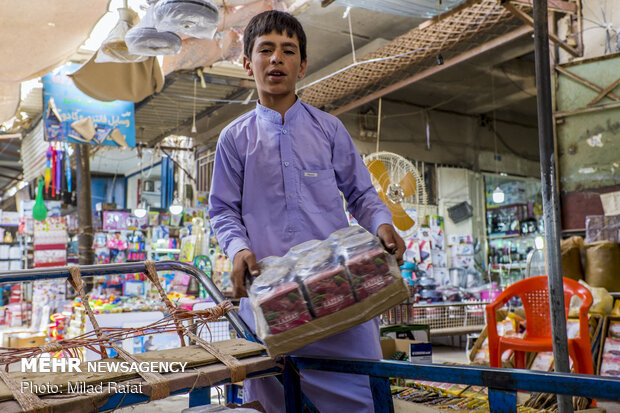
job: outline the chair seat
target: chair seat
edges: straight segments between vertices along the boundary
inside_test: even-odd
[[[500,346],[504,349],[512,349],[518,351],[535,352],[548,351],[552,351],[552,340],[548,338],[535,338],[537,337],[529,338],[505,337],[500,337],[499,340]]]

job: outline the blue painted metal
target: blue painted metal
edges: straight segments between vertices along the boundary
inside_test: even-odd
[[[230,384],[225,386],[226,394],[226,402],[231,403],[242,404],[243,402],[242,391],[243,393],[243,386],[235,384]]]
[[[204,387],[196,388],[189,393],[189,407],[193,407],[197,406],[206,405],[211,403],[211,387],[209,386]]]
[[[620,401],[620,379],[589,375],[508,369],[501,369],[482,367],[429,364],[418,364],[385,360],[379,361],[328,358],[292,357],[291,360],[299,370],[309,369],[358,374],[380,377],[408,378],[483,386],[490,389],[512,392],[519,390],[559,394],[575,395],[598,399],[605,399]],[[506,401],[508,396],[502,396]]]
[[[289,357],[285,357],[284,370],[282,374],[283,378],[286,411],[290,413],[293,412],[302,412],[302,396],[299,372],[291,361]]]
[[[489,403],[490,410],[495,413],[517,413],[517,407],[516,409],[517,399],[517,395],[515,391],[507,391],[501,390],[489,389],[488,395]]]
[[[389,378],[385,377],[370,376],[370,386],[373,397],[374,407],[376,413],[394,413],[394,407],[390,389]]]

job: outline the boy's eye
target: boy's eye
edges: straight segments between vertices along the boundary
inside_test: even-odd
[[[295,52],[291,50],[286,50],[285,53],[288,54],[295,54]]]
[[[272,51],[269,49],[263,49],[259,50],[259,53],[269,53]]]

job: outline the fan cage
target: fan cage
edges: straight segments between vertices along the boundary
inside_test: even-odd
[[[413,175],[416,181],[416,193],[404,199],[401,203],[402,207],[406,209],[411,208],[415,208],[418,216],[415,224],[412,228],[405,232],[411,232],[419,227],[419,222],[425,218],[427,212],[428,198],[424,180],[418,170],[413,163],[400,155],[390,152],[376,152],[365,156],[364,161],[366,165],[373,160],[378,160],[384,163],[388,172],[390,182],[397,183],[409,172]],[[380,188],[379,184],[375,178],[371,175],[371,179],[375,188]]]

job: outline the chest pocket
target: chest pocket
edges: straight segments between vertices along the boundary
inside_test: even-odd
[[[339,207],[343,208],[342,202],[335,178],[335,173],[333,169],[326,169],[322,170],[300,170],[300,195],[299,202],[302,209],[312,213],[319,213],[331,211]]]

